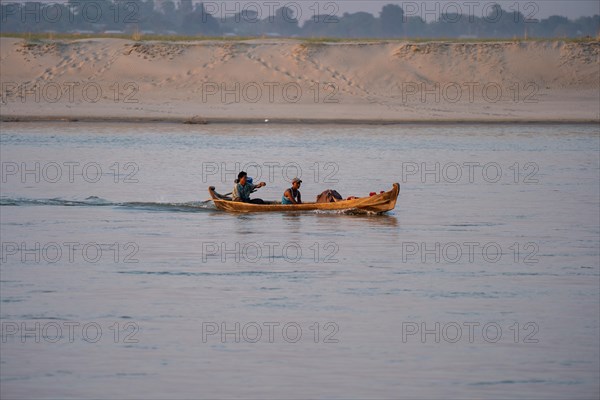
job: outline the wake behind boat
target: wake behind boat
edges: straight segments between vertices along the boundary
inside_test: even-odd
[[[284,212],[301,211],[324,210],[353,211],[360,211],[376,213],[383,213],[394,209],[400,189],[399,183],[394,183],[392,189],[389,191],[368,197],[357,198],[332,202],[322,203],[311,202],[299,204],[291,204],[287,205],[280,202],[266,202],[263,204],[255,204],[237,201],[233,201],[231,197],[217,193],[214,186],[210,186],[208,190],[215,205],[220,210],[232,212]]]

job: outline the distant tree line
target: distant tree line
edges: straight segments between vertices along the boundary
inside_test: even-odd
[[[180,0],[176,2],[169,0],[70,0],[65,3],[45,3],[37,2],[15,3],[1,3],[0,8],[0,33],[48,32],[65,33],[127,33],[218,36],[266,36],[356,38],[495,38],[596,37],[600,35],[600,15],[595,15],[571,20],[562,16],[553,16],[543,19],[535,19],[518,11],[504,10],[497,4],[488,7],[486,15],[468,15],[460,13],[442,12],[435,21],[426,21],[420,16],[405,12],[402,7],[392,4],[385,5],[377,16],[366,12],[346,13],[339,15],[332,13],[314,13],[301,23],[298,19],[299,10],[285,6],[265,12],[255,7],[244,8],[234,13],[216,9],[217,2],[196,3],[191,0]]]

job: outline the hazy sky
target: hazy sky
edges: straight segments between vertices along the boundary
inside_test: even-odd
[[[324,14],[334,13],[340,15],[346,12],[366,11],[377,16],[383,6],[391,3],[399,5],[408,13],[421,16],[429,22],[442,12],[450,13],[457,12],[464,15],[487,16],[490,7],[495,3],[500,4],[504,10],[519,11],[526,16],[533,18],[546,18],[551,15],[562,15],[573,19],[583,16],[589,16],[600,13],[600,0],[467,0],[317,0],[202,0],[206,4],[211,4],[212,10],[227,11],[250,9],[256,10],[257,5],[260,9],[263,17],[267,16],[271,10],[283,6],[287,6],[295,9],[300,8],[302,22],[317,13]],[[162,0],[155,0],[156,4]],[[200,1],[194,0],[194,4]]]
[[[412,1],[404,0],[202,0],[206,4],[211,3],[215,10],[241,10],[253,3],[252,10],[258,5],[263,16],[267,16],[270,10],[285,5],[301,9],[302,15],[300,19],[304,21],[316,13],[325,14],[333,13],[340,15],[347,12],[367,11],[377,16],[383,6],[391,3],[400,5],[412,15],[419,15],[429,21],[442,11],[450,13],[458,11],[465,15],[473,14],[480,17],[495,3],[500,3],[503,9],[511,11],[517,10],[527,16],[534,18],[545,18],[551,15],[562,15],[573,19],[582,16],[589,16],[600,13],[600,0],[476,0],[416,0]],[[48,3],[64,2],[68,0],[42,0],[39,2]],[[0,0],[1,4],[15,2],[15,0]],[[193,0],[195,4],[201,2],[200,0]],[[155,0],[156,4],[165,0]],[[16,0],[16,2],[22,2],[27,0]],[[78,0],[82,2],[95,0]],[[180,0],[172,0],[177,4]],[[118,0],[126,3],[128,0]]]

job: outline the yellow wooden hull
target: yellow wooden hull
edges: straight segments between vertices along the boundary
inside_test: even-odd
[[[382,213],[394,209],[400,189],[399,183],[394,183],[393,188],[389,191],[372,196],[328,203],[307,203],[287,205],[274,202],[268,202],[264,204],[256,204],[233,201],[228,197],[221,195],[216,192],[214,187],[209,187],[209,193],[216,207],[221,210],[231,212],[245,213],[252,212],[290,212],[303,211],[322,210],[359,211],[377,213]]]

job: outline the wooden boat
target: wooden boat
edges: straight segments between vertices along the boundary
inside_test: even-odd
[[[285,205],[278,202],[265,202],[265,204],[256,204],[234,201],[228,196],[221,195],[215,191],[215,187],[211,186],[208,190],[215,205],[218,209],[231,212],[239,212],[243,213],[252,212],[290,212],[316,210],[332,210],[355,211],[378,213],[382,213],[394,209],[399,193],[400,187],[398,183],[394,183],[392,189],[386,192],[367,197],[358,198],[327,203],[318,203],[312,202],[299,204]]]

